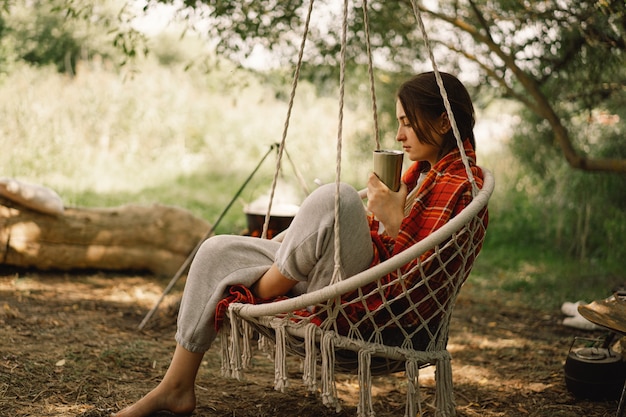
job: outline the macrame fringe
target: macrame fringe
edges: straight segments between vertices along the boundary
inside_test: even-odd
[[[405,417],[412,417],[416,416],[416,409],[415,405],[417,404],[420,417],[422,414],[419,380],[419,364],[417,360],[408,359],[405,364],[405,372],[407,380],[406,405],[405,406]]]
[[[224,326],[220,332],[221,366],[221,375],[227,377],[235,378],[239,380],[243,379],[243,370],[248,369],[251,365],[252,352],[251,341],[253,334],[253,327],[247,322],[241,319],[238,315],[233,312],[229,311],[228,314],[230,326]]]
[[[276,340],[275,345],[275,356],[274,360],[275,370],[275,382],[274,389],[283,393],[289,384],[286,368],[286,335],[285,324],[283,323],[274,327]]]
[[[454,417],[456,414],[453,386],[451,360],[449,353],[446,357],[439,359],[436,364],[435,376],[436,382],[436,394],[435,396],[436,408],[435,417]]]
[[[241,319],[235,314],[229,311],[230,331],[230,352],[229,350],[230,368],[231,376],[238,380],[242,380],[242,370],[241,337],[242,337],[240,328],[241,326]]]
[[[272,352],[272,348],[270,340],[264,335],[263,334],[259,334],[258,339],[258,349],[262,352],[267,354],[271,352]]]
[[[322,335],[321,349],[322,363],[321,368],[322,398],[323,404],[329,407],[335,407],[337,413],[341,411],[341,406],[338,398],[335,377],[335,361],[334,334],[331,332],[327,332]]]
[[[242,321],[243,344],[242,355],[242,366],[244,370],[249,369],[251,365],[252,353],[251,341],[253,336],[253,329],[251,325],[246,321]]]
[[[230,332],[229,327],[225,326],[220,330],[221,365],[221,375],[224,377],[232,377],[230,365],[230,350],[229,346]]]
[[[309,323],[306,328],[304,340],[305,345],[305,355],[303,363],[303,377],[302,375],[303,382],[309,391],[313,392],[317,392],[317,378],[316,374],[317,364],[316,362],[317,356],[316,342],[315,337],[318,326],[312,323]]]
[[[357,408],[357,417],[376,417],[373,408],[371,386],[372,386],[371,363],[372,351],[367,349],[361,349],[358,354],[358,370],[359,392],[359,402]]]

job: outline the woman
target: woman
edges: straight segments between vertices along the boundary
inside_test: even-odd
[[[242,284],[250,288],[255,296],[263,299],[315,290],[329,284],[334,268],[334,185],[320,187],[305,200],[282,242],[247,237],[223,235],[208,239],[199,250],[190,268],[178,318],[177,345],[169,368],[160,384],[135,404],[117,413],[115,417],[142,417],[163,410],[179,414],[191,413],[196,405],[194,386],[196,375],[204,355],[217,335],[214,327],[215,309],[230,285]],[[341,184],[341,209],[338,217],[341,224],[341,265],[344,276],[351,276],[404,250],[444,224],[471,202],[471,190],[436,80],[433,72],[420,74],[404,83],[399,90],[396,103],[396,115],[399,125],[396,138],[413,164],[405,174],[399,192],[393,192],[382,183],[374,173],[370,174],[367,185],[368,216],[355,188]],[[473,125],[474,111],[468,92],[458,79],[449,74],[441,73],[457,124],[478,185],[482,186],[482,172],[475,165]],[[409,214],[405,216],[405,203],[409,190],[419,187]]]

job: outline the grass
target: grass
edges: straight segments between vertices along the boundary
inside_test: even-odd
[[[88,64],[82,66],[74,80],[48,69],[36,69],[25,66],[6,78],[0,87],[3,96],[10,98],[0,103],[0,112],[5,122],[0,130],[3,149],[12,150],[0,154],[3,175],[43,184],[58,191],[68,206],[112,206],[129,202],[142,203],[159,202],[183,207],[210,221],[218,216],[271,145],[281,141],[287,106],[285,102],[274,97],[272,90],[258,84],[246,71],[229,68],[210,74],[187,72],[146,62],[138,74],[119,74]],[[324,182],[334,181],[336,112],[329,99],[318,99],[315,106],[309,106],[313,93],[304,83],[303,99],[295,104],[290,124],[287,151],[300,171],[306,172],[310,188],[315,177]],[[241,199],[246,202],[269,190],[277,158],[273,156],[267,159]],[[353,182],[364,169],[363,161],[344,162],[344,180]],[[348,110],[346,114],[346,139],[364,127],[355,121],[358,115]],[[224,221],[226,229],[239,227],[233,216]],[[282,163],[285,176],[293,176],[287,161]],[[359,146],[346,143],[346,152]]]
[[[480,256],[477,260],[469,280],[475,296],[490,294],[509,298],[510,302],[522,304],[540,310],[558,310],[563,302],[583,300],[588,302],[610,296],[614,290],[624,284],[624,277],[615,273],[616,269],[609,268],[589,262],[576,261],[559,253],[539,250],[535,247],[497,247],[486,242]]]

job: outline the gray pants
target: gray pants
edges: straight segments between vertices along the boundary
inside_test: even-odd
[[[204,352],[209,349],[216,336],[214,328],[215,309],[218,302],[225,296],[228,286],[236,284],[251,286],[275,263],[282,275],[300,282],[294,287],[295,292],[312,291],[326,286],[331,280],[334,268],[334,216],[335,184],[328,184],[315,190],[302,204],[282,242],[236,235],[218,235],[206,240],[199,249],[190,267],[178,317],[177,343],[191,352]],[[343,183],[340,188],[341,201],[339,218],[340,226],[341,264],[345,278],[354,275],[368,268],[373,258],[373,251],[368,224],[363,204],[355,189]]]

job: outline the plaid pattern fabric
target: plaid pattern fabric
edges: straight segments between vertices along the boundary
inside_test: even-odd
[[[419,324],[424,318],[433,319],[433,325],[441,313],[441,305],[445,305],[450,295],[446,288],[442,288],[446,282],[446,277],[451,275],[466,264],[470,265],[477,253],[467,255],[470,262],[466,262],[452,248],[440,255],[441,259],[448,257],[445,268],[435,271],[440,265],[427,261],[432,254],[432,249],[401,268],[402,275],[412,272],[402,280],[397,280],[398,273],[394,272],[363,288],[343,296],[344,314],[338,317],[335,329],[341,334],[345,334],[350,328],[352,322],[357,324],[366,311],[378,311],[373,322],[364,320],[359,326],[359,331],[363,334],[368,334],[368,328],[377,325],[397,326],[398,322],[394,320],[393,315],[402,315],[401,326],[413,326]],[[371,234],[375,249],[375,255],[372,266],[384,261],[394,255],[400,253],[437,230],[466,207],[472,200],[472,190],[459,150],[455,149],[432,167],[421,184],[409,215],[404,219],[398,236],[394,239],[386,235],[378,234],[379,223],[374,219],[370,219]],[[468,141],[464,141],[464,146],[466,154],[470,161],[470,166],[478,187],[482,189],[483,179],[482,171],[475,163],[475,152]],[[420,163],[415,162],[402,178],[409,187],[409,191],[416,186],[417,180],[423,167]],[[489,217],[485,211],[482,231],[472,237],[477,241],[482,241]],[[381,308],[385,300],[401,297],[390,309]],[[430,276],[428,285],[419,285],[422,276]],[[462,274],[463,281],[469,274],[469,269]],[[371,293],[365,300],[360,295]],[[384,286],[384,291],[377,291],[379,286]],[[411,294],[404,294],[409,288]]]
[[[394,239],[388,236],[377,234],[378,222],[370,218],[370,226],[372,237],[377,249],[372,266],[385,260],[394,255],[403,251],[426,237],[441,227],[462,210],[472,201],[471,186],[467,178],[466,170],[461,158],[459,150],[455,149],[438,162],[427,174],[421,185],[410,213],[403,221],[398,237]],[[479,188],[481,188],[483,179],[482,171],[475,164],[475,153],[468,141],[464,141],[465,151],[470,161],[470,166]],[[415,187],[422,168],[421,163],[415,162],[403,176],[403,180],[409,187],[409,191]],[[403,271],[407,271],[411,266],[407,265]]]
[[[266,299],[262,299],[254,296],[248,287],[240,284],[229,286],[226,297],[219,301],[216,307],[216,311],[214,323],[215,330],[218,332],[226,316],[229,304],[236,303],[258,304],[278,301],[288,298],[283,296]]]

